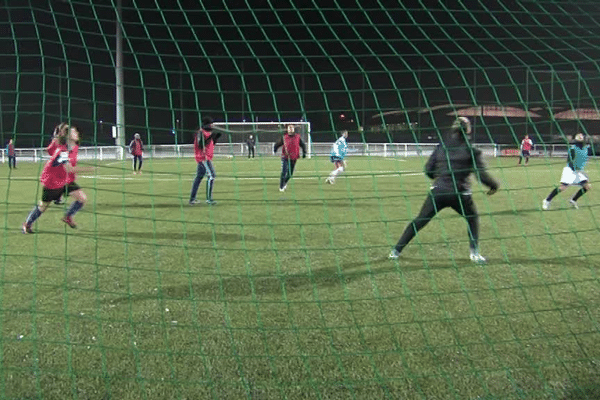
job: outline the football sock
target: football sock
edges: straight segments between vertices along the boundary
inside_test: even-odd
[[[471,252],[478,253],[478,247],[479,229],[478,218],[472,214],[471,216],[467,217],[468,228],[469,244]]]
[[[207,200],[212,200],[212,196],[214,184],[214,180],[213,178],[209,178],[207,181],[207,189],[206,196]]]
[[[555,188],[548,196],[546,199],[548,202],[552,201],[553,198],[560,192],[558,188]]]
[[[33,210],[31,211],[26,220],[26,224],[29,225],[33,224],[41,215],[43,213],[39,210],[38,206],[35,206]]]
[[[581,196],[587,192],[588,191],[584,188],[582,188],[573,196],[572,200],[575,201],[577,201]]]
[[[280,178],[280,183],[279,188],[282,190],[286,183],[286,180],[287,170],[283,169]]]
[[[71,216],[75,214],[77,212],[83,207],[83,203],[79,201],[74,201],[69,207],[69,208],[67,211],[66,216]]]
[[[340,167],[331,172],[330,177],[334,178],[344,170],[343,167]]]

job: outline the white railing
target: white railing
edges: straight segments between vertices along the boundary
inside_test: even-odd
[[[412,157],[417,156],[429,156],[438,144],[435,143],[349,143],[348,156]],[[131,158],[125,148],[117,146],[98,146],[94,147],[79,147],[79,160],[121,160],[125,158]],[[151,158],[167,158],[194,157],[194,151],[192,143],[181,145],[161,145],[145,146],[144,157]],[[473,145],[482,150],[483,154],[490,157],[507,156],[514,156],[519,154],[518,147],[510,145],[498,145],[489,143]],[[215,157],[247,156],[247,145],[243,143],[220,143],[215,146]],[[48,155],[45,148],[16,148],[16,157],[19,162],[39,162],[47,159]],[[536,145],[531,152],[533,156],[558,157],[566,157],[568,146],[563,144],[555,145]],[[329,156],[332,143],[313,143],[311,156]],[[256,155],[272,155],[273,143],[258,143],[255,149]],[[7,161],[6,154],[3,150],[0,154],[2,163]]]

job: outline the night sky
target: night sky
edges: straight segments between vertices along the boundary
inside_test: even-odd
[[[211,1],[123,0],[122,20],[125,75],[126,130],[128,138],[139,131],[153,143],[188,143],[202,115],[212,115],[217,121],[294,121],[305,119],[311,122],[315,140],[330,140],[339,129],[350,129],[353,140],[420,140],[452,119],[448,114],[461,104],[502,104],[547,112],[540,121],[506,118],[477,118],[482,141],[516,138],[526,131],[547,140],[560,124],[549,117],[553,110],[595,106],[600,94],[600,3],[596,1],[522,1],[500,0],[465,1],[317,0],[215,0]],[[88,144],[111,144],[110,124],[115,121],[115,64],[116,0],[30,1],[3,0],[0,4],[0,47],[3,57],[0,86],[0,100],[2,143],[14,134],[21,147],[45,145],[54,125],[63,119],[79,125]],[[412,125],[411,131],[396,134],[391,126]]]

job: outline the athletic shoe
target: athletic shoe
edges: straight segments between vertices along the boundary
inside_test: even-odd
[[[287,186],[286,184],[283,188],[279,188],[280,193],[281,192],[285,192],[285,191],[287,187]]]
[[[545,210],[549,210],[550,208],[550,206],[551,202],[545,199],[544,199],[542,203],[542,209]]]
[[[188,204],[192,206],[200,203],[200,201],[193,199],[195,200],[190,200]]]
[[[400,254],[394,247],[389,254],[388,258],[389,257],[391,259],[395,259],[399,258]]]
[[[217,203],[217,202],[211,199],[210,200],[206,200],[206,204],[211,205],[216,205]]]
[[[572,208],[577,209],[579,209],[578,205],[576,201],[572,199],[570,199],[569,201],[569,205],[570,204]]]
[[[25,234],[30,234],[34,233],[31,228],[31,225],[28,225],[26,222],[22,224],[22,233]]]
[[[73,220],[71,216],[66,216],[62,218],[62,221],[68,225],[70,225],[68,226],[74,229],[77,228],[77,225]]]
[[[470,253],[470,260],[477,264],[482,264],[486,263],[486,259],[478,253]]]
[[[333,184],[332,185],[335,183],[334,179],[333,179],[329,177],[325,179],[325,182],[329,184]]]

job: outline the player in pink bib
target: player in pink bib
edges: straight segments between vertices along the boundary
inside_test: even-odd
[[[524,157],[525,161],[524,165],[527,165],[529,161],[530,154],[533,147],[533,143],[531,139],[530,139],[528,135],[525,135],[525,136],[521,143],[520,147],[521,153],[518,164],[522,164],[521,163]]]
[[[35,206],[29,214],[22,226],[22,230],[24,234],[33,233],[31,226],[47,209],[52,202],[60,199],[63,194],[72,194],[77,199],[70,206],[62,220],[74,229],[76,226],[72,220],[72,216],[82,207],[86,200],[86,196],[74,182],[75,178],[75,169],[79,137],[79,133],[76,128],[72,127],[65,123],[62,123],[55,128],[55,138],[49,149],[51,152],[50,158],[46,163],[41,174],[40,181],[42,184],[42,198],[39,204]]]

